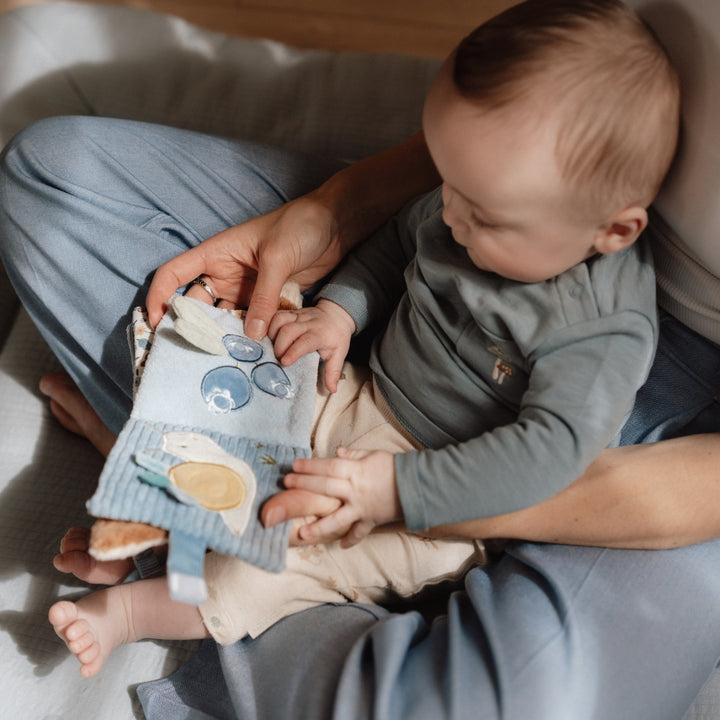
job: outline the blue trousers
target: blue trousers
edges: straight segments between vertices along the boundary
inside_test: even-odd
[[[446,611],[430,623],[418,612],[393,613],[361,605],[323,606],[283,620],[260,637],[221,650],[208,643],[190,664],[170,679],[140,688],[148,718],[388,718],[444,718],[680,720],[720,657],[720,540],[673,551],[639,552],[512,542],[497,563],[469,572],[463,589],[449,597]],[[0,173],[0,254],[18,293],[49,344],[109,427],[117,433],[130,412],[130,363],[124,335],[130,307],[142,302],[153,270],[162,262],[220,230],[271,208],[314,187],[334,169],[333,165],[288,152],[130,121],[70,117],[43,121],[22,132],[5,150]],[[678,377],[700,391],[682,394],[701,406],[702,428],[720,430],[713,375],[701,378],[687,369],[718,366],[718,349],[671,320],[664,323],[658,363],[632,419],[637,437],[645,436],[644,418],[654,418],[653,404],[672,390]],[[667,356],[682,360],[670,374],[662,364]],[[670,434],[679,434],[694,421],[688,418]]]

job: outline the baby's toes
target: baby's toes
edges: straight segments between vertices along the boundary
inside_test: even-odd
[[[90,662],[97,656],[97,644],[93,633],[90,627],[85,621],[79,620],[68,627],[65,632],[68,649],[77,656],[81,663]],[[87,655],[87,659],[83,659],[85,655]]]
[[[83,665],[90,665],[99,657],[100,651],[99,645],[95,640],[90,633],[77,640],[78,650],[71,650]]]
[[[57,634],[67,640],[65,633],[70,624],[74,622],[78,617],[78,611],[74,603],[67,601],[60,601],[52,605],[48,613],[49,621],[53,626]]]

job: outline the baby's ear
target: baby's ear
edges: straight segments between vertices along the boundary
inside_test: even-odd
[[[594,246],[597,251],[604,254],[613,253],[628,247],[635,242],[647,225],[648,221],[647,209],[639,206],[631,206],[619,212],[608,222],[600,227],[596,235]]]

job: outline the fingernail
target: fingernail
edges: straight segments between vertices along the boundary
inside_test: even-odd
[[[286,514],[284,508],[271,508],[267,513],[265,517],[265,527],[271,527],[284,522],[286,518]]]
[[[257,319],[252,319],[245,325],[245,330],[248,337],[255,339],[262,339],[266,333],[266,324],[264,321]]]

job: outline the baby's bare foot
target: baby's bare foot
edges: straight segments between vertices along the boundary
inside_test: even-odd
[[[50,372],[41,378],[39,387],[41,392],[50,398],[50,407],[53,414],[64,427],[74,433],[87,438],[105,458],[108,455],[116,440],[115,435],[108,429],[69,376],[63,372]]]
[[[98,561],[89,554],[90,528],[74,527],[68,530],[61,541],[60,552],[53,560],[54,567],[60,572],[72,574],[82,581],[92,584],[113,585],[119,583],[132,571],[134,566],[131,559],[125,559],[109,561]]]
[[[130,641],[128,619],[119,592],[124,588],[118,587],[99,591],[91,594],[77,602],[59,601],[50,608],[48,615],[50,621],[59,637],[64,640],[68,648],[78,659],[81,664],[81,675],[87,678],[96,675],[114,648],[123,643]]]

